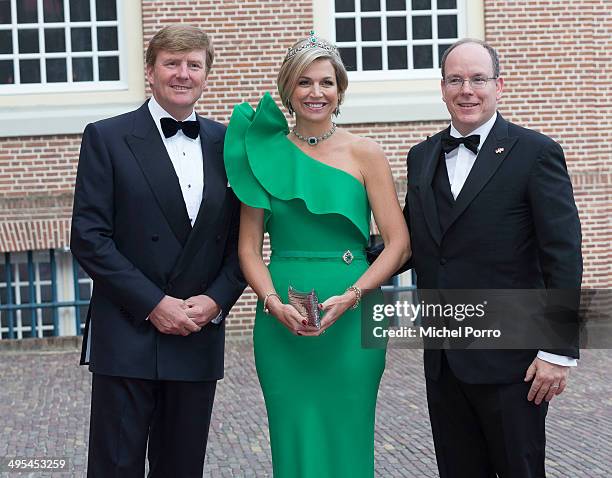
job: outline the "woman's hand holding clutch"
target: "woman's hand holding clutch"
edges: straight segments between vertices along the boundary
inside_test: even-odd
[[[323,313],[321,321],[321,327],[312,332],[304,333],[301,335],[310,335],[308,336],[320,335],[325,332],[325,330],[333,325],[346,311],[354,306],[356,302],[356,295],[352,290],[348,290],[341,295],[339,295],[330,297],[318,306]]]
[[[267,306],[270,314],[272,315],[284,325],[295,335],[318,335],[319,329],[313,326],[308,326],[306,320],[292,305],[282,303],[280,299],[276,296],[269,298]]]

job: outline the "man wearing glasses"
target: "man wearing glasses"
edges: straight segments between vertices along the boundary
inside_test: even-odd
[[[551,138],[506,121],[496,110],[505,83],[500,76],[498,55],[492,47],[479,40],[463,39],[451,46],[442,57],[442,95],[451,117],[451,126],[410,149],[408,157],[408,189],[404,214],[410,230],[414,264],[419,289],[579,289],[582,275],[581,228],[562,149]],[[564,391],[570,368],[577,364],[578,348],[543,350],[426,350],[424,358],[429,411],[439,471],[442,478],[545,477],[545,419],[549,400]]]

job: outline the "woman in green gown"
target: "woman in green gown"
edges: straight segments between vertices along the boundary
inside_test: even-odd
[[[374,426],[377,393],[385,362],[385,348],[362,348],[362,294],[380,287],[409,256],[409,239],[388,164],[380,147],[372,141],[349,133],[332,123],[332,113],[337,113],[349,80],[336,47],[313,35],[295,44],[288,52],[278,76],[278,89],[284,105],[295,115],[295,127],[290,131],[285,117],[269,94],[263,96],[255,112],[247,103],[236,105],[225,137],[225,162],[229,183],[242,203],[239,255],[245,277],[259,298],[254,329],[255,362],[267,409],[275,478],[373,477],[374,473]],[[288,301],[288,286],[304,292],[314,288],[322,305],[321,328],[311,326]],[[371,209],[385,244],[384,251],[369,269],[364,250],[368,242]],[[268,231],[272,254],[267,268],[262,258],[263,235]],[[363,319],[372,318],[365,309]]]

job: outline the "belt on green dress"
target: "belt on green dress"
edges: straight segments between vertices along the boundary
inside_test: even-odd
[[[366,260],[366,255],[364,250],[327,251],[316,251],[294,250],[273,250],[271,254],[271,258],[276,259],[291,259],[312,260],[335,261],[340,260],[350,265],[354,260]]]

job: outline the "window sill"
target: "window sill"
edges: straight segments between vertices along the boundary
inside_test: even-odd
[[[127,112],[137,108],[143,103],[142,102],[116,103],[100,105],[83,105],[53,106],[3,107],[0,111],[0,137],[37,136],[67,134],[81,134],[88,123]]]
[[[419,91],[412,93],[407,93],[399,91],[384,91],[370,92],[360,91],[352,93],[350,85],[345,101],[341,108],[341,113],[337,119],[337,124],[376,123],[407,122],[422,121],[449,120],[450,116],[445,105],[441,99],[440,91]]]

